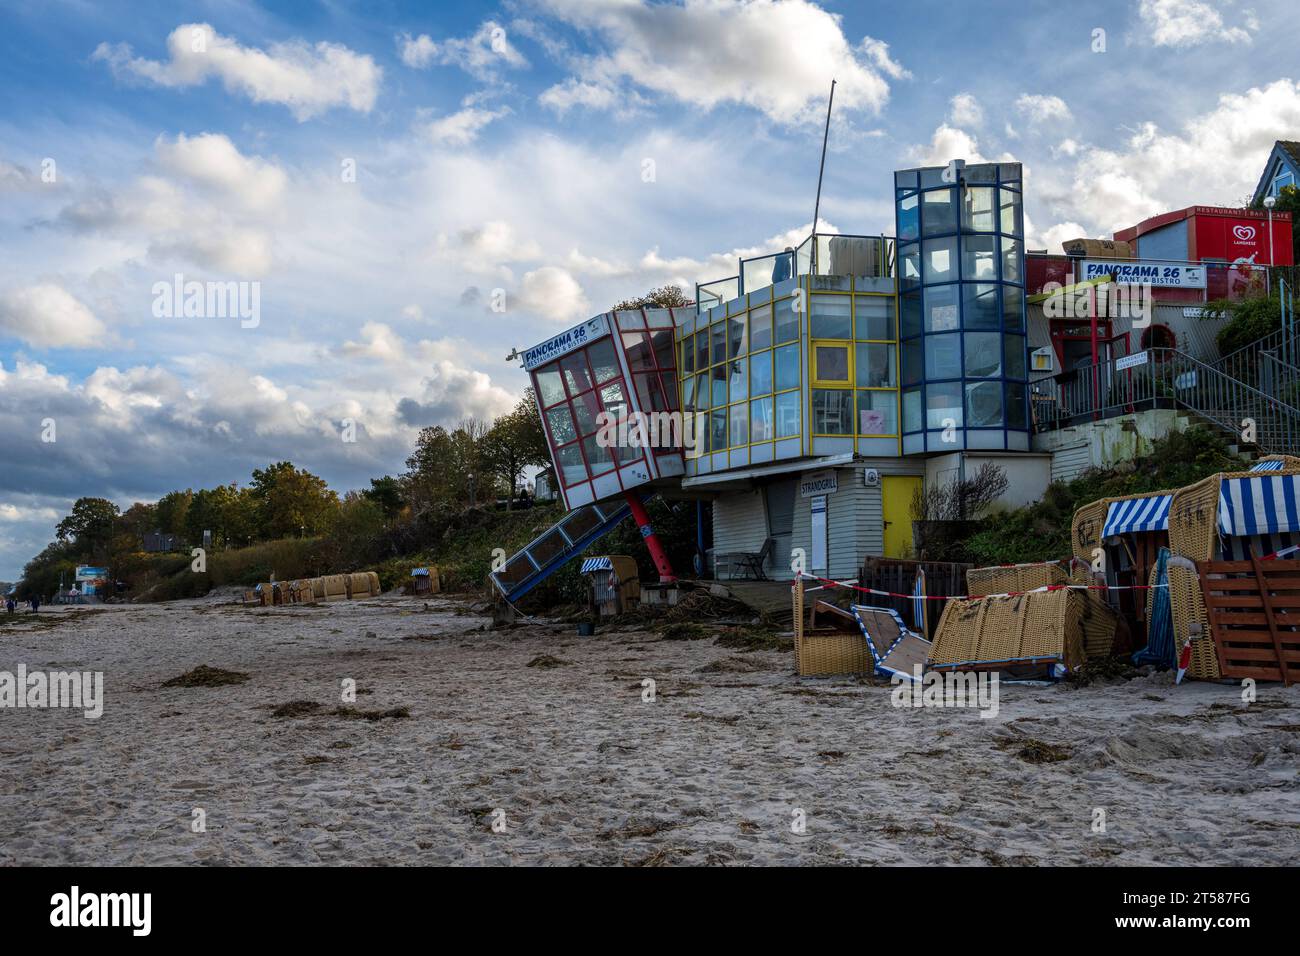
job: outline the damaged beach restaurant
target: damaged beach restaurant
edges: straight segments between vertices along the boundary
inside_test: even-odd
[[[943,488],[992,464],[1007,478],[996,506],[1018,507],[1041,498],[1049,483],[1138,454],[1143,442],[1199,419],[1236,431],[1242,408],[1258,399],[1260,380],[1233,379],[1214,345],[1221,319],[1202,316],[1205,302],[1251,294],[1270,285],[1272,259],[1240,256],[1238,261],[1164,257],[1179,250],[1167,234],[1150,262],[1137,258],[1152,228],[1136,241],[1079,239],[1058,256],[1025,251],[1022,168],[1018,163],[966,164],[957,159],[948,165],[894,172],[895,236],[814,233],[792,249],[738,261],[736,275],[696,285],[693,306],[648,308],[600,314],[520,353],[532,383],[566,515],[491,575],[499,594],[512,605],[628,517],[636,521],[663,586],[678,580],[645,507],[656,496],[696,508],[695,578],[793,581],[805,575],[841,582],[857,581],[871,560],[924,563],[914,533],[915,502],[926,488]],[[1146,542],[1112,570],[1147,585],[1163,543]],[[1291,452],[1290,409],[1269,408],[1271,432],[1260,451]],[[1077,554],[1073,563],[1025,573],[1044,584],[1080,581],[1085,572]],[[1198,206],[1174,225],[1189,237],[1218,213]],[[923,638],[935,636],[938,608],[912,622]],[[964,574],[942,593],[971,596]],[[1113,607],[1144,628],[1148,613]],[[914,601],[894,601],[893,607],[911,616]],[[656,588],[642,580],[640,600],[649,600]],[[1058,617],[1089,613],[1062,605]]]

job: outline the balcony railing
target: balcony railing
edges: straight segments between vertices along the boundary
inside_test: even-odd
[[[1174,349],[1153,348],[1141,353],[1076,369],[1031,384],[1035,431],[1044,431],[1091,422],[1154,408],[1183,408],[1191,411],[1222,429],[1237,443],[1252,444],[1271,454],[1297,454],[1300,450],[1300,411],[1293,403],[1296,399],[1285,386],[1279,395],[1266,391],[1276,385],[1292,385],[1292,381],[1262,381],[1257,375],[1245,382],[1214,366]]]
[[[696,285],[697,311],[704,312],[744,294],[756,292],[795,276],[812,275],[851,275],[866,278],[889,278],[895,276],[895,240],[891,237],[819,233],[814,233],[793,249],[739,260],[738,275]]]

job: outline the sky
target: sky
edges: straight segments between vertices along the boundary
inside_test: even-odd
[[[339,493],[401,470],[420,428],[507,412],[528,382],[511,354],[650,288],[734,276],[737,257],[782,249],[810,232],[828,85],[837,81],[820,217],[821,230],[893,235],[892,170],[911,166],[1007,159],[1025,164],[1027,247],[1045,249],[1082,235],[1105,237],[1148,216],[1193,204],[1238,205],[1252,193],[1274,139],[1300,139],[1300,69],[1290,0],[1109,0],[1097,3],[1007,2],[812,3],[807,0],[509,0],[497,3],[0,2],[0,580],[16,580],[78,496],[105,496],[124,508],[176,489],[248,481],[252,469],[285,458],[325,478]],[[190,314],[165,291],[180,282],[243,293],[244,312]]]

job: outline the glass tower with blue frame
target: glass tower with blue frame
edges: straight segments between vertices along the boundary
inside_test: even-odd
[[[904,454],[952,452],[967,449],[1029,450],[1030,444],[1027,393],[1027,358],[1024,277],[1025,271],[1021,166],[1016,162],[903,170],[895,173],[899,316],[902,449]]]

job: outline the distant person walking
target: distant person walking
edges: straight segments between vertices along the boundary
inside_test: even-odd
[[[16,600],[12,597],[8,597],[6,601],[6,608],[8,613],[11,614],[15,613],[17,604]]]
[[[30,607],[32,613],[39,613],[40,601],[39,597],[32,597],[30,601]]]

